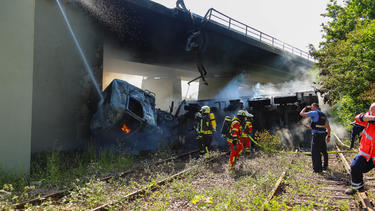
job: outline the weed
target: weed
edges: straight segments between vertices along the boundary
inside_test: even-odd
[[[77,180],[81,185],[93,178],[99,177],[109,172],[123,171],[132,165],[132,159],[127,155],[117,153],[117,155],[108,151],[103,151],[97,154],[97,150],[94,147],[90,146],[85,151],[67,152],[58,151],[38,153],[32,155],[30,167],[30,176],[18,175],[12,175],[0,170],[0,187],[12,186],[11,198],[4,198],[6,194],[4,196],[0,195],[5,201],[14,203],[34,197],[44,191],[70,188]],[[26,185],[34,183],[38,185],[38,188]],[[7,203],[1,203],[2,205]],[[2,190],[8,192],[10,191]]]
[[[349,201],[341,200],[339,201],[338,202],[338,208],[341,210],[349,210],[350,208],[350,206],[348,202]]]
[[[257,131],[255,134],[255,140],[259,145],[262,151],[263,151],[267,154],[271,154],[279,151],[282,150],[282,143],[280,138],[276,136],[270,134],[270,132],[266,130],[262,131]]]

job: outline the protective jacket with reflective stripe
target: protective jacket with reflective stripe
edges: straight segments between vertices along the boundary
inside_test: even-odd
[[[246,121],[243,132],[242,133],[242,137],[247,138],[249,134],[250,135],[252,131],[252,123],[250,121]]]
[[[208,113],[210,114],[203,114],[201,119],[200,120],[200,126],[199,133],[202,134],[206,134],[208,135],[213,134],[213,131],[216,131],[216,122],[215,117],[213,113]]]
[[[238,118],[236,117],[234,117],[232,122],[230,130],[230,134],[232,139],[239,139],[241,138],[242,132],[240,122]]]
[[[361,115],[365,115],[365,114],[369,115],[369,113],[360,113],[362,114],[358,114],[355,118],[356,123],[360,125],[365,127],[363,131],[360,143],[360,150],[359,154],[364,157],[365,157],[368,162],[372,157],[372,161],[375,165],[375,142],[374,144],[375,138],[375,124],[366,121],[362,121],[360,117]]]

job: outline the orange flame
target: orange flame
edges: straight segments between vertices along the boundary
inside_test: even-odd
[[[131,132],[131,130],[125,125],[127,124],[123,124],[123,125],[121,129],[125,134],[127,134]]]

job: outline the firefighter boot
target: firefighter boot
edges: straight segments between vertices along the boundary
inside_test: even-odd
[[[236,169],[234,168],[236,161],[236,157],[235,155],[232,159],[232,161],[231,159],[228,165],[228,170],[232,170]]]
[[[348,195],[352,195],[358,192],[359,190],[359,192],[363,192],[364,190],[364,188],[363,187],[359,189],[354,188],[356,187],[352,187],[348,189],[344,192]]]
[[[211,155],[209,151],[207,146],[206,145],[205,150],[204,158],[207,159],[211,157]]]
[[[234,166],[230,163],[228,165],[228,170],[234,170]]]

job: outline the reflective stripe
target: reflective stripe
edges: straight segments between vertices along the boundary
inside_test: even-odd
[[[233,128],[232,131],[239,131],[239,129],[235,128]]]
[[[315,125],[315,127],[320,128],[325,128],[325,125]]]
[[[356,188],[357,189],[359,189],[363,187],[364,186],[363,182],[359,183],[355,183],[351,182],[352,186]]]
[[[202,134],[208,135],[212,134],[212,131],[201,131]]]
[[[373,137],[369,135],[366,131],[365,129],[364,132],[364,133],[368,139],[372,141],[373,139]]]
[[[370,155],[362,151],[360,151],[359,154],[367,157],[370,157]]]

